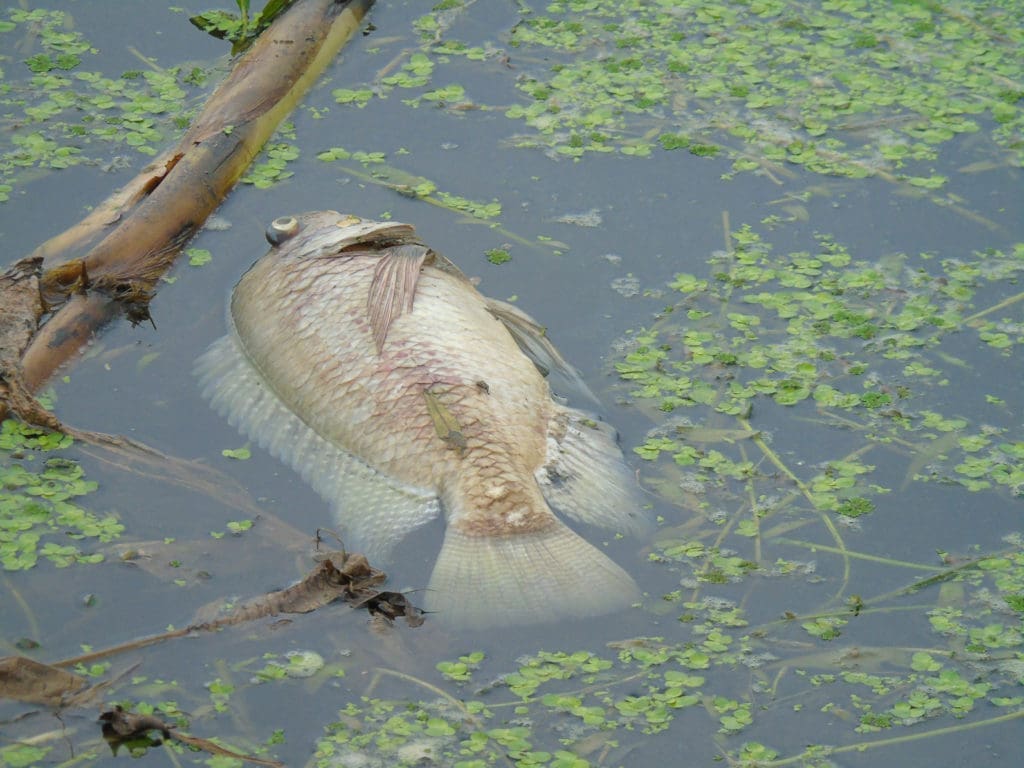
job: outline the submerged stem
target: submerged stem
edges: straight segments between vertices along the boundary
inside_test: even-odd
[[[991,313],[1009,306],[1020,301],[1024,300],[1024,291],[1002,301],[986,309],[964,318],[963,324],[969,326],[975,321]]]
[[[757,431],[753,430],[749,422],[744,417],[737,417],[738,423],[746,430],[752,433],[752,440],[770,461],[796,485],[815,509],[817,508],[813,495],[804,482],[794,474],[777,453],[770,448]],[[850,557],[841,535],[833,522],[826,513],[819,510],[819,515],[837,546],[836,551],[843,556],[843,577],[839,588],[832,599],[837,600],[845,591],[850,579],[851,569]],[[861,451],[869,449],[873,446],[868,445],[851,454],[855,455]]]
[[[869,749],[892,746],[916,741],[937,736],[956,734],[982,727],[1000,724],[1024,717],[1024,708],[1000,716],[970,723],[964,723],[926,731],[836,747],[828,747],[828,753],[832,755],[853,752],[860,752]],[[810,757],[816,756],[823,752],[821,748],[812,747],[800,754],[779,760],[775,760],[760,764],[766,768],[775,768],[802,762]]]
[[[819,550],[852,558],[870,561],[898,567],[929,571],[934,572],[936,567],[904,561],[833,547],[829,545],[781,537],[774,539],[780,543],[801,547],[813,550]]]

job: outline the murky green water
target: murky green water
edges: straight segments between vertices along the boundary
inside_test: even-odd
[[[42,526],[36,566],[12,561],[0,580],[0,649],[7,655],[23,637],[41,644],[30,655],[48,662],[188,623],[201,605],[279,590],[308,572],[313,532],[331,523],[325,506],[298,477],[258,449],[242,462],[221,455],[245,441],[206,407],[190,374],[193,359],[224,331],[224,304],[237,277],[266,250],[263,228],[279,214],[327,208],[414,223],[425,240],[480,280],[483,293],[515,302],[538,319],[600,397],[661,523],[653,540],[636,542],[588,531],[646,590],[645,604],[615,617],[453,637],[432,623],[379,635],[345,606],[185,639],[112,657],[96,702],[55,715],[35,705],[0,705],[0,764],[108,763],[94,714],[111,703],[156,708],[189,732],[296,765],[637,766],[671,762],[822,765],[1013,765],[1022,734],[1023,436],[1021,141],[1020,2],[938,7],[906,2],[869,14],[864,3],[624,4],[455,4],[428,16],[429,4],[383,3],[372,12],[373,33],[353,39],[277,140],[292,176],[266,189],[241,184],[216,215],[231,228],[203,232],[191,245],[213,255],[202,267],[181,262],[152,304],[155,326],[115,324],[52,386],[57,415],[74,426],[128,435],[182,460],[197,460],[223,474],[219,489],[197,490],[171,474],[120,467],[92,449],[63,449],[99,487],[71,501],[125,527],[115,543],[98,542],[79,519]],[[1,33],[6,201],[0,207],[7,262],[74,222],[145,163],[143,154],[86,132],[53,140],[91,159],[62,170],[15,169],[11,147],[66,116],[35,125],[24,110],[47,100],[24,96],[31,57],[48,52],[52,73],[218,69],[224,49],[160,3],[62,3],[64,32],[78,32],[97,49],[65,71],[24,20]],[[387,568],[393,589],[425,585],[441,538],[440,523],[404,542]],[[4,456],[6,492],[14,498],[11,465],[39,474],[52,454],[28,449],[31,458]],[[312,678],[288,677],[290,651],[315,651],[325,664]],[[144,759],[227,765],[226,758],[154,749]],[[160,149],[175,130],[159,115],[138,139]],[[394,191],[430,180],[438,206]],[[199,104],[217,75],[203,86],[176,81],[188,106]],[[104,556],[103,563],[69,563],[55,545]],[[512,257],[498,266],[487,258],[497,248]]]

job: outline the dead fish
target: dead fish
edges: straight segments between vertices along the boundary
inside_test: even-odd
[[[551,505],[572,519],[629,534],[641,534],[650,524],[637,502],[635,484],[609,426],[554,400],[542,368],[568,367],[532,318],[508,304],[485,298],[451,262],[419,241],[411,225],[366,220],[329,211],[276,219],[267,233],[273,248],[244,275],[231,294],[228,335],[215,342],[196,364],[204,394],[222,415],[278,458],[294,467],[331,505],[350,545],[383,563],[396,542],[444,511],[446,532],[424,599],[426,609],[451,626],[471,627],[530,623],[602,614],[622,608],[640,597],[628,574],[554,515]]]

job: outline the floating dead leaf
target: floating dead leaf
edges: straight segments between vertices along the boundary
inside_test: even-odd
[[[56,707],[61,706],[69,696],[86,687],[86,680],[65,670],[19,656],[0,657],[0,697],[19,701]]]
[[[455,417],[441,401],[436,393],[428,389],[424,393],[428,412],[433,422],[438,437],[450,447],[456,450],[461,457],[467,446],[466,441],[459,424]]]
[[[321,562],[301,581],[283,590],[272,592],[258,598],[252,599],[235,608],[226,615],[212,621],[194,625],[194,629],[220,628],[285,613],[306,613],[325,606],[338,599],[344,598],[352,585],[352,578],[338,569],[329,558]],[[359,558],[365,563],[363,555],[354,555],[348,559]],[[371,570],[366,562],[367,576]]]
[[[422,613],[402,593],[376,590],[386,579],[386,574],[371,566],[363,554],[336,552],[321,560],[303,580],[283,590],[270,593],[242,604],[225,616],[209,621],[192,625],[192,631],[215,629],[285,613],[308,613],[342,598],[355,608],[365,608],[374,616],[379,615],[391,621],[403,615],[410,626],[420,626],[423,622]],[[334,562],[343,563],[339,569]]]
[[[118,705],[102,713],[99,718],[103,735],[115,754],[120,746],[126,742],[149,738],[149,731],[158,731],[164,739],[171,739],[213,755],[228,757],[275,768],[285,765],[280,762],[236,752],[221,746],[207,739],[178,732],[175,727],[152,715],[143,715],[130,712]],[[155,746],[161,742],[150,742]]]

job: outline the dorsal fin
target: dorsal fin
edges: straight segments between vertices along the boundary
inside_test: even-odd
[[[563,385],[574,394],[578,394],[595,403],[599,402],[576,369],[564,359],[546,335],[545,329],[526,313],[514,305],[492,298],[485,298],[488,311],[502,323],[512,336],[521,350],[544,377],[556,379],[559,388],[552,382],[552,389],[558,389]],[[568,391],[559,393],[567,396]]]
[[[378,352],[382,349],[392,322],[404,313],[412,311],[416,288],[422,266],[432,252],[427,247],[420,245],[399,245],[384,249],[380,254],[380,260],[375,269],[367,300],[367,310],[372,331]]]

